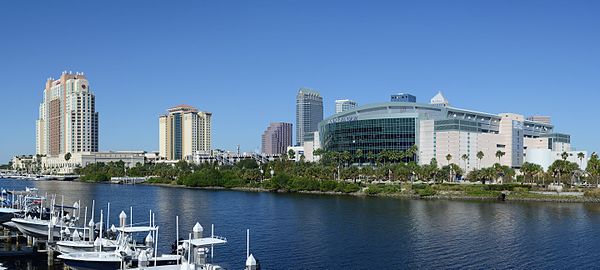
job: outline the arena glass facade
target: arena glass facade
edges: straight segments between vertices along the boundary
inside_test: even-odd
[[[405,150],[416,144],[416,135],[417,131],[416,126],[417,118],[392,118],[370,119],[350,121],[327,124],[322,127],[320,134],[326,134],[322,140],[325,149],[332,151],[341,152],[347,151],[353,153],[360,149],[365,152],[369,152],[378,153],[384,150],[396,150],[400,151]]]

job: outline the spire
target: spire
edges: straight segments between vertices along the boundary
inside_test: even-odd
[[[431,100],[431,104],[437,106],[446,107],[450,106],[449,102],[444,96],[440,90]]]

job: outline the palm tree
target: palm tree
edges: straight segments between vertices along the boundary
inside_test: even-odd
[[[566,151],[562,153],[561,152],[561,157],[563,161],[566,161],[568,159],[569,155]]]
[[[445,157],[448,163],[448,167],[450,164],[451,159],[452,161],[453,156],[451,154],[447,154],[446,157]]]
[[[363,155],[364,155],[362,150],[361,149],[357,149],[359,150],[356,150],[355,155],[358,160],[359,164],[362,165],[362,161]]]
[[[585,154],[583,152],[579,152],[577,155],[577,156],[580,161],[580,169],[583,170],[582,166],[582,162],[585,157]]]
[[[469,155],[467,154],[463,154],[461,157],[462,161],[463,160],[465,167],[465,173],[467,170],[467,160],[469,159]]]
[[[371,164],[372,166],[375,162],[375,157],[376,157],[374,153],[371,151],[370,150],[367,154],[367,158]]]
[[[500,150],[498,150],[495,155],[498,158],[499,162],[497,163],[501,164],[501,159],[506,153]]]
[[[288,157],[290,160],[295,159],[295,154],[296,154],[294,150],[293,149],[289,149],[288,153]]]
[[[418,147],[415,143],[415,145],[413,145],[408,149],[405,152],[405,157],[410,159],[414,161],[417,161],[418,151]]]
[[[341,153],[341,158],[344,162],[346,165],[347,168],[350,164],[349,164],[352,159],[352,157],[350,153],[351,152],[345,151]]]
[[[481,161],[484,157],[485,156],[483,151],[478,151],[476,155],[479,161],[478,167],[479,167],[480,170],[481,168]]]

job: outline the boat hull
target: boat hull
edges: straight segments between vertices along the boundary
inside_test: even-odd
[[[30,220],[19,218],[14,218],[11,220],[13,224],[14,223],[18,230],[27,236],[29,236],[41,239],[48,239],[48,232],[49,234],[48,225],[47,221],[34,220]],[[55,225],[53,229],[53,239],[57,240],[61,238],[60,231],[63,227],[61,226]],[[76,228],[70,227],[69,229],[72,231],[76,229],[80,231],[84,231],[84,228]]]
[[[82,253],[70,255],[61,255],[57,257],[62,260],[63,264],[73,269],[78,270],[116,270],[121,269],[122,262],[120,256],[103,256],[111,253],[90,252],[88,257],[80,257]],[[170,255],[165,256],[159,256],[156,261],[156,266],[176,265],[180,258],[180,256]],[[132,259],[127,262],[128,268],[137,267],[138,263],[137,259]],[[151,265],[154,265],[154,258],[150,259]]]

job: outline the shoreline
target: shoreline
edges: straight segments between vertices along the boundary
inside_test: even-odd
[[[191,187],[182,185],[178,185],[157,183],[143,183],[140,185],[156,186],[174,188],[196,189],[203,190],[236,191],[244,192],[267,193],[277,193],[300,194],[315,195],[338,196],[363,197],[382,198],[388,198],[406,200],[416,200],[435,201],[439,200],[456,201],[470,201],[493,202],[533,202],[556,203],[600,203],[600,198],[572,197],[560,197],[560,195],[549,195],[557,198],[546,197],[542,198],[524,197],[512,196],[508,195],[504,201],[496,197],[477,196],[457,195],[444,195],[422,196],[415,194],[389,193],[369,194],[361,191],[352,193],[334,192],[310,191],[289,191],[281,190],[273,191],[262,188],[240,187],[233,188],[217,187]]]

